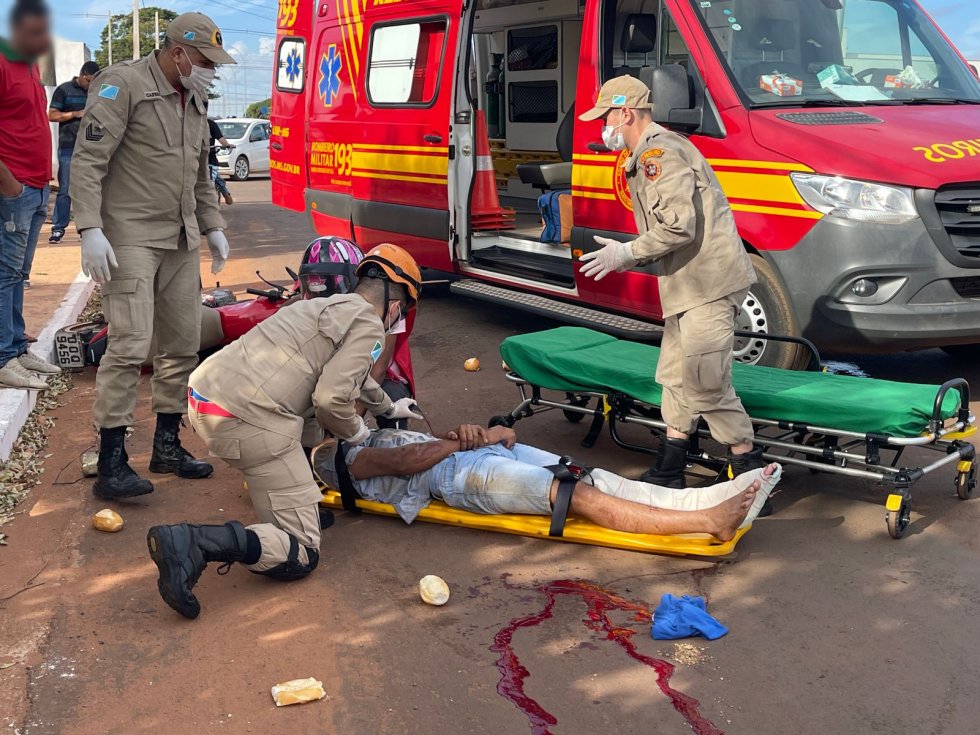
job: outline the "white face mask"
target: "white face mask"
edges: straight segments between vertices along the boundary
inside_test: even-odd
[[[402,314],[401,306],[399,304],[393,314],[390,310],[389,312],[388,319],[388,325],[385,331],[386,335],[393,335],[405,331],[405,320]]]
[[[185,76],[181,71],[178,63],[177,67],[181,84],[187,91],[196,92],[205,97],[216,75],[216,70],[197,66],[190,62],[188,56],[188,61],[191,65],[191,71]]]
[[[615,132],[626,123],[622,122],[617,126],[607,125],[603,126],[601,135],[604,144],[609,150],[616,151],[621,150],[625,148],[625,141],[621,132]]]

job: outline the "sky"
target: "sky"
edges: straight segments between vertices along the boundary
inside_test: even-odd
[[[147,4],[168,7],[178,12],[197,10],[209,14],[222,30],[225,45],[240,62],[237,66],[222,70],[216,86],[222,97],[213,104],[215,114],[223,115],[242,114],[247,104],[267,98],[271,93],[277,0],[166,0],[145,2],[140,0],[142,6]],[[132,12],[131,1],[121,0],[49,0],[53,9],[56,33],[63,38],[86,42],[93,51],[99,46],[99,36],[110,10],[115,14]],[[921,4],[966,57],[973,60],[980,60],[980,15],[977,11],[978,0],[920,0]]]

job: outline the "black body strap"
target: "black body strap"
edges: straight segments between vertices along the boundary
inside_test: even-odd
[[[544,467],[553,473],[558,481],[558,486],[555,500],[553,504],[549,536],[554,537],[562,537],[573,494],[577,483],[590,472],[587,468],[576,465],[570,457],[562,457],[557,465]]]
[[[342,441],[338,441],[334,460],[335,470],[338,480],[342,504],[343,508],[349,512],[361,512],[355,503],[359,496],[355,488],[351,477],[349,471],[346,460],[347,444]]]

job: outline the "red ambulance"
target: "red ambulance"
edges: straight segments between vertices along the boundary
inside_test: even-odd
[[[590,106],[603,80],[629,73],[652,87],[656,121],[691,137],[718,174],[759,277],[743,305],[737,326],[747,331],[803,335],[829,351],[874,352],[936,347],[980,356],[980,86],[973,70],[915,0],[288,0],[280,0],[271,122],[273,198],[280,206],[310,213],[316,231],[351,238],[365,248],[390,240],[410,249],[423,267],[464,276],[453,288],[463,293],[584,321],[636,323],[660,317],[655,265],[594,282],[580,275],[577,257],[595,248],[594,234],[631,240],[636,230],[622,171],[626,155],[601,146],[601,121],[579,122],[574,113]],[[547,192],[571,192],[563,224],[570,242],[543,242],[537,198]],[[741,338],[735,351],[741,360],[789,367],[797,358],[794,346]],[[487,226],[488,174],[503,206],[516,210],[512,220]],[[478,115],[487,120],[489,147]]]

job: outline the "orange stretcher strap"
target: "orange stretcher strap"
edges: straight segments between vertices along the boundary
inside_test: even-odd
[[[210,415],[228,418],[238,418],[217,404],[210,401],[189,387],[188,392],[188,402],[189,408],[200,414]]]

